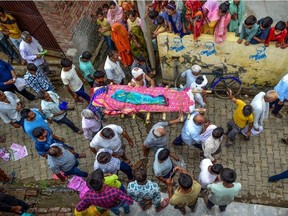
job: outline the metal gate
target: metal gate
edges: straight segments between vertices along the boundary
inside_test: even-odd
[[[11,14],[17,21],[19,27],[21,31],[27,31],[40,42],[41,45],[47,49],[63,52],[60,47],[55,38],[49,29],[44,20],[33,1],[0,1],[0,4],[8,14]]]

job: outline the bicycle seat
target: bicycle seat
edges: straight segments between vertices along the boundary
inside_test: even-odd
[[[213,70],[212,73],[214,76],[218,77],[222,76],[224,72],[222,68],[220,68]]]

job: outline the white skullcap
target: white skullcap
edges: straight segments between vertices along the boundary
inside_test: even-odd
[[[193,65],[191,69],[192,69],[192,72],[196,72],[197,73],[201,72],[201,67],[198,65]]]
[[[139,77],[141,74],[144,74],[144,72],[141,68],[137,67],[136,67],[132,69],[132,76],[135,78]]]

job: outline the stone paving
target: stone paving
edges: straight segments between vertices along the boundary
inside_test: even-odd
[[[288,136],[287,116],[285,114],[283,119],[277,119],[272,116],[265,122],[265,130],[259,137],[252,137],[250,141],[246,141],[239,136],[234,146],[228,148],[223,145],[221,155],[215,159],[225,167],[235,169],[238,175],[237,181],[241,182],[242,186],[242,190],[237,200],[241,202],[245,202],[286,207],[288,206],[288,180],[280,181],[276,183],[268,183],[268,176],[281,172],[287,169],[287,157],[288,145],[281,143],[280,139]],[[15,129],[9,125],[5,125],[1,120],[0,127],[1,134],[6,135],[6,143],[0,146],[9,148],[12,143],[17,143],[22,145],[26,145],[29,155],[25,158],[15,162],[10,161],[6,162],[0,159],[0,167],[8,173],[14,169],[17,174],[17,178],[26,182],[32,182],[42,180],[47,180],[52,178],[52,173],[47,167],[45,159],[38,156],[31,141],[27,135],[25,135],[21,128]],[[134,162],[138,161],[142,156],[142,152],[141,145],[152,125],[161,120],[161,114],[153,114],[151,125],[145,125],[143,120],[137,117],[133,120],[130,116],[122,119],[118,116],[112,117],[104,117],[108,120],[103,124],[115,123],[123,127],[134,141],[135,145],[134,148],[126,147],[127,156]],[[80,168],[89,172],[93,172],[94,155],[89,149],[89,142],[81,135],[73,133],[69,128],[64,125],[54,124],[50,125],[55,134],[65,138],[66,142],[74,147],[77,152],[85,152],[88,158],[80,159]],[[199,150],[195,148],[186,146],[180,147],[174,147],[172,143],[174,139],[180,132],[183,124],[179,123],[170,127],[168,134],[170,135],[169,143],[171,151],[176,153],[176,155],[181,155],[187,164],[188,171],[197,178],[199,173],[199,165],[200,161]],[[231,101],[219,99],[211,96],[208,99],[208,110],[205,115],[215,124],[226,128],[226,123],[232,116],[234,106]],[[75,105],[75,111],[69,111],[68,117],[80,127],[80,113],[86,105],[80,103]],[[64,100],[72,101],[66,90],[60,87],[58,91]],[[152,174],[153,152],[150,152],[149,161],[149,178],[155,180]],[[25,103],[26,107],[40,107],[40,101],[29,102],[21,97]],[[177,117],[177,113],[170,114],[166,115],[168,120]],[[119,178],[127,180],[121,173]],[[244,97],[244,100],[248,102],[249,98]],[[125,138],[123,143],[127,144]],[[225,137],[223,143],[227,140]]]

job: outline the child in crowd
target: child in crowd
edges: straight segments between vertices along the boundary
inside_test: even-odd
[[[93,87],[94,79],[93,75],[95,71],[95,69],[90,60],[92,58],[92,54],[88,51],[86,51],[82,53],[82,54],[79,58],[79,67],[81,71],[83,76],[87,81],[89,83],[90,87]]]
[[[107,18],[107,14],[109,9],[110,9],[108,4],[104,4],[102,7],[103,14],[105,18]]]
[[[196,102],[201,106],[199,107],[206,107],[206,103],[204,101],[202,95],[202,90],[203,91],[208,82],[208,81],[205,75],[201,76],[198,76],[195,81],[196,82],[193,82],[190,86],[191,90],[196,90],[201,91],[201,92],[192,93],[194,94],[194,98]]]
[[[98,87],[105,86],[106,85],[105,80],[105,72],[103,71],[98,70],[93,74],[94,80],[93,89],[94,87]]]
[[[208,190],[206,195],[204,198],[205,203],[208,209],[211,209],[214,205],[218,205],[221,212],[225,212],[227,205],[231,203],[234,199],[234,197],[238,195],[241,189],[241,184],[237,182],[235,182],[237,176],[234,170],[232,170],[229,168],[225,168],[221,170],[220,175],[221,182],[209,184],[207,187]],[[207,196],[208,194],[209,198]]]
[[[166,32],[166,27],[165,20],[162,16],[158,16],[156,19],[157,23],[157,27],[155,31],[153,33],[153,37],[157,38],[155,37],[159,36],[157,35],[164,32]]]
[[[278,47],[282,46],[287,35],[286,23],[283,21],[279,21],[275,26],[270,29],[269,35],[264,44],[267,48],[269,46],[269,42],[272,41],[277,41],[276,43],[276,47]]]
[[[241,44],[243,41],[243,39],[246,39],[245,44],[247,47],[250,43],[250,42],[255,35],[257,34],[259,27],[258,23],[257,25],[257,20],[255,16],[251,15],[246,18],[242,27],[241,34],[240,32],[240,37],[237,41],[238,44]]]
[[[111,27],[107,20],[104,16],[104,13],[102,11],[98,11],[97,14],[97,25],[99,25],[99,31],[103,36],[106,43],[110,51],[115,49],[115,47],[114,43],[111,39]]]
[[[79,78],[78,74],[81,74],[77,70],[75,66],[71,60],[67,59],[62,59],[60,63],[62,67],[61,76],[62,81],[68,91],[75,100],[75,102],[81,102],[83,101],[78,98],[80,97],[84,98],[87,102],[88,103],[90,102],[90,98],[88,94],[85,92],[84,85],[80,78]]]
[[[137,26],[141,27],[141,20],[138,16],[137,18],[137,14],[135,10],[131,11],[130,11],[128,15],[127,26],[128,24],[128,32],[130,32],[132,28],[132,27]]]
[[[226,39],[226,35],[228,28],[227,30],[230,20],[231,20],[231,16],[229,12],[229,3],[230,2],[226,1],[222,3],[221,3],[219,7],[219,11],[218,13],[220,18],[217,22],[214,33],[214,38],[216,43],[221,43],[225,41]]]
[[[268,17],[263,18],[258,21],[259,28],[258,31],[255,36],[251,39],[250,43],[253,44],[264,43],[267,38],[269,34],[270,28],[273,22],[273,19],[271,17],[267,16]]]

